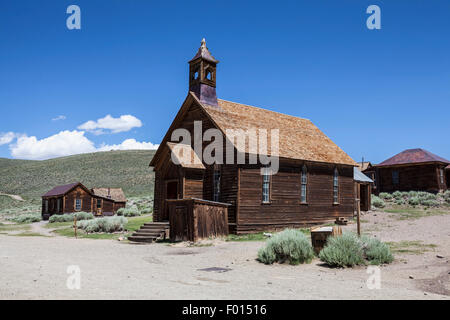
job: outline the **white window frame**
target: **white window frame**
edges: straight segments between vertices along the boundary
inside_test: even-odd
[[[333,204],[339,204],[339,173],[337,168],[334,169],[333,180]]]
[[[300,202],[303,204],[307,204],[307,193],[308,175],[307,166],[305,165],[303,165],[301,173],[301,183],[300,198]]]
[[[265,204],[269,204],[270,202],[271,182],[271,175],[269,171],[271,169],[267,168],[264,168],[264,173],[262,176],[262,203]]]
[[[76,198],[75,201],[75,211],[81,211],[82,207],[82,199],[78,198]],[[79,209],[78,206],[78,201],[79,203]]]

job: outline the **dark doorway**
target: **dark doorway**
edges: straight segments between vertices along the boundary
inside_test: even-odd
[[[165,199],[178,199],[178,182],[176,181],[168,181],[166,184],[166,195]],[[161,219],[165,221],[169,220],[169,215],[168,206],[169,205],[165,204],[163,219]]]

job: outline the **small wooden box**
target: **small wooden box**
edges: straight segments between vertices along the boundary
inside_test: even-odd
[[[341,235],[342,231],[341,227],[337,226],[333,227],[329,226],[331,227],[319,227],[311,228],[311,239],[313,248],[316,254],[320,254],[319,253],[323,248],[324,247],[329,236]]]

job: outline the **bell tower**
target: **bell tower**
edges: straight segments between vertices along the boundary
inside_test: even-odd
[[[218,106],[216,90],[216,65],[220,62],[213,57],[206,46],[206,42],[204,37],[201,42],[201,45],[193,59],[189,61],[189,90],[195,93],[198,99],[203,103],[215,106]]]

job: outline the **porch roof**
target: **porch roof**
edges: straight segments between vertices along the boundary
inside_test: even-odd
[[[167,145],[171,153],[172,159],[175,165],[180,165],[185,168],[198,169],[205,169],[205,167],[200,159],[194,151],[190,145],[182,144],[177,143],[167,142]]]

